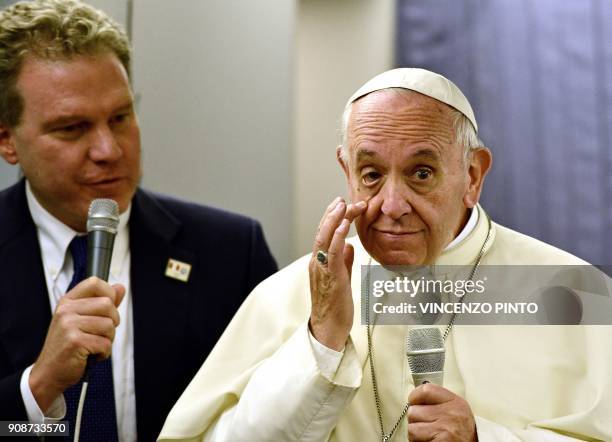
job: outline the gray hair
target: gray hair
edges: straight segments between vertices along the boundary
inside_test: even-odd
[[[451,112],[451,116],[455,133],[455,142],[459,145],[463,147],[463,160],[466,164],[470,152],[478,148],[484,147],[484,143],[479,138],[474,127],[468,118],[464,114],[457,110],[449,107]],[[346,105],[341,118],[341,157],[345,162],[348,161],[347,134],[349,121],[351,113],[353,102]]]

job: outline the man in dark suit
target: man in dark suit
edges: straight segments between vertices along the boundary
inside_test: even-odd
[[[9,164],[20,164],[26,179],[0,193],[0,420],[47,422],[74,416],[88,356],[95,355],[99,362],[90,370],[90,385],[84,407],[81,439],[96,440],[155,440],[167,413],[196,372],[248,292],[277,268],[258,223],[245,217],[156,195],[137,188],[141,174],[139,130],[129,83],[130,50],[124,33],[110,18],[88,6],[72,0],[43,0],[15,4],[0,14],[0,154]],[[108,284],[93,277],[82,281],[77,278],[89,203],[96,198],[111,198],[118,202],[121,215]]]

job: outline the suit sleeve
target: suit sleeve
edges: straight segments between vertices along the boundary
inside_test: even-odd
[[[18,372],[7,375],[3,372],[7,366],[6,359],[2,355],[2,350],[0,350],[0,421],[28,421],[26,409],[21,395],[20,384],[22,374],[24,370],[19,370]],[[29,437],[24,436],[19,438],[21,442],[38,441],[37,437]]]
[[[263,231],[259,222],[253,220],[251,226],[251,246],[250,261],[247,285],[247,292],[251,291],[262,281],[279,270],[276,262],[268,247]]]
[[[28,419],[24,403],[21,395],[20,384],[21,376],[24,370],[19,370],[18,372],[7,375],[3,374],[0,380],[0,420],[14,420],[27,421]]]

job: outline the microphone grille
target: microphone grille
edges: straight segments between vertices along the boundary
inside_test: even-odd
[[[445,354],[444,344],[440,330],[434,327],[428,328],[419,328],[410,330],[406,339],[406,352],[410,368],[413,374],[436,372],[443,371]]]
[[[119,210],[118,205],[113,199],[94,199],[91,203],[88,211],[87,230],[89,232],[95,230],[105,230],[110,232],[116,234],[119,222]]]

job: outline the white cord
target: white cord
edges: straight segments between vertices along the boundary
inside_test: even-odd
[[[81,421],[83,408],[85,400],[87,390],[88,386],[88,381],[84,381],[82,385],[77,411],[77,413],[74,431],[74,437],[73,441],[77,442],[79,441]]]

